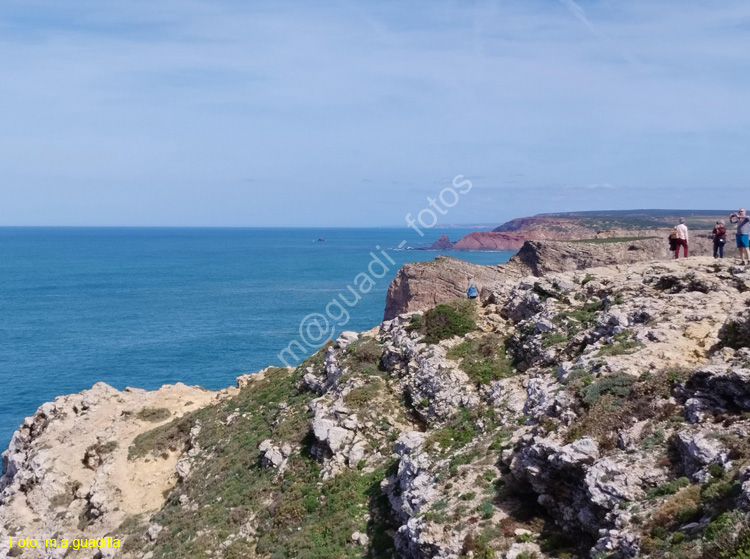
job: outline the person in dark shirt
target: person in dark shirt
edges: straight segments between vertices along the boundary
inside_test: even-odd
[[[724,246],[726,242],[726,229],[724,220],[716,221],[716,224],[712,231],[713,245],[713,258],[723,258],[724,252]]]

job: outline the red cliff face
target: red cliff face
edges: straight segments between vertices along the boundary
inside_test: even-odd
[[[438,240],[433,243],[430,247],[431,250],[450,250],[453,248],[453,244],[447,235],[441,235]]]
[[[490,231],[484,232],[474,232],[465,236],[453,245],[454,250],[510,250],[514,251],[520,249],[526,239],[523,236],[512,234]]]

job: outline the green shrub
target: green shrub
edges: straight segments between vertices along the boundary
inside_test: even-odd
[[[723,466],[719,464],[713,463],[708,466],[708,471],[713,478],[719,479],[723,478],[726,472]]]
[[[728,481],[713,480],[714,482],[705,485],[702,490],[702,498],[706,501],[721,501],[733,497],[739,490],[739,482],[735,479]]]
[[[490,519],[494,514],[495,508],[492,499],[484,500],[481,505],[477,509],[478,513],[482,519]]]
[[[567,389],[580,397],[584,405],[583,414],[571,425],[565,438],[569,443],[584,436],[595,438],[603,448],[614,448],[617,430],[627,421],[634,417],[638,420],[652,420],[658,422],[671,420],[679,410],[675,404],[665,403],[663,399],[669,398],[675,383],[669,380],[671,371],[658,371],[641,376],[638,380],[629,375],[613,375],[597,379],[582,369],[571,371],[563,382],[567,385]],[[640,444],[645,448],[657,447],[666,443],[663,429],[657,429],[646,437]],[[732,448],[729,443],[725,443],[728,448]]]
[[[195,438],[200,451],[194,458],[192,474],[176,487],[154,519],[164,528],[154,543],[154,559],[206,558],[219,549],[220,544],[250,521],[257,525],[256,547],[253,553],[240,540],[232,549],[233,557],[261,556],[271,558],[321,559],[327,557],[354,559],[362,557],[362,549],[350,542],[353,531],[365,532],[370,540],[368,552],[373,559],[386,559],[394,554],[392,536],[394,528],[387,496],[382,493],[380,483],[394,471],[388,458],[372,463],[373,469],[352,467],[329,479],[322,479],[319,462],[310,454],[315,438],[310,431],[310,403],[317,395],[300,387],[303,370],[272,369],[262,379],[249,384],[235,396],[189,414],[185,421],[186,429],[199,422],[202,428]],[[264,439],[286,442],[301,451],[292,453],[282,478],[274,470],[262,467],[258,447]],[[236,409],[243,419],[226,425],[227,413]],[[196,507],[187,509],[179,502],[183,495]]]
[[[382,347],[374,338],[363,338],[346,348],[347,352],[353,359],[357,363],[361,365],[374,363],[378,363],[380,361],[382,354]]]
[[[647,497],[651,499],[653,498],[675,494],[679,490],[690,485],[689,479],[685,477],[682,477],[675,480],[661,484],[647,492]]]
[[[733,530],[735,524],[734,513],[726,512],[720,515],[709,523],[706,527],[703,534],[703,541],[712,542],[719,538],[723,534]]]
[[[426,312],[423,319],[425,335],[424,342],[429,343],[435,343],[456,336],[463,336],[477,328],[475,320],[475,307],[472,301],[460,299],[449,303],[438,305]]]
[[[687,522],[697,515],[701,511],[700,492],[700,487],[696,485],[685,486],[665,501],[653,514],[650,519],[651,526],[655,529],[664,529],[668,526],[678,525]],[[652,529],[652,535],[664,536],[664,532],[660,533]]]
[[[471,556],[475,559],[495,559],[495,552],[489,547],[487,539],[490,539],[485,535],[477,535],[473,533],[469,533],[464,540],[461,557]]]
[[[406,325],[405,330],[407,331],[422,330],[423,326],[424,326],[423,321],[423,316],[420,314],[413,314],[410,319],[409,325]]]
[[[450,349],[446,356],[451,359],[461,359],[461,368],[474,382],[485,384],[511,376],[514,372],[512,359],[507,356],[504,341],[498,336],[494,334],[488,334],[480,338],[467,340]]]
[[[601,379],[581,388],[579,392],[584,404],[588,406],[592,405],[604,394],[611,394],[618,397],[626,397],[630,395],[630,387],[635,383],[635,378],[630,375],[624,374],[615,374]]]
[[[750,321],[744,318],[729,318],[719,330],[718,337],[722,346],[737,349],[745,347],[750,347]]]
[[[659,447],[665,444],[666,440],[666,435],[663,429],[658,429],[643,439],[640,444],[641,448],[650,449],[655,447]]]

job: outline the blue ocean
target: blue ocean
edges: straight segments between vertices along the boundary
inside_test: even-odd
[[[151,389],[179,381],[215,389],[232,385],[236,376],[281,363],[277,354],[293,340],[300,340],[300,322],[310,314],[339,317],[338,308],[326,306],[342,292],[353,300],[349,290],[359,273],[367,272],[375,254],[385,266],[375,265],[372,289],[348,310],[348,322],[329,320],[334,335],[343,330],[366,330],[381,322],[387,286],[403,262],[433,260],[439,252],[398,249],[428,245],[445,232],[454,241],[469,230],[431,228],[423,239],[410,229],[365,229],[47,228],[0,228],[0,450],[5,449],[15,428],[41,404],[60,395],[82,391],[101,380],[119,389],[129,386]],[[513,252],[464,252],[452,254],[474,263],[497,264],[507,261]],[[302,331],[315,338],[325,325],[320,321],[306,324]]]

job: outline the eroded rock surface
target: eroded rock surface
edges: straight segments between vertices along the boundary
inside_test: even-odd
[[[138,435],[215,401],[217,393],[181,384],[167,385],[154,392],[131,388],[119,391],[103,383],[77,394],[59,397],[41,406],[34,415],[26,419],[3,454],[3,474],[0,478],[0,555],[7,553],[10,533],[44,540],[51,537],[82,538],[97,538],[114,531],[128,518],[150,515],[162,506],[166,494],[177,482],[175,467],[183,448],[177,448],[157,456],[145,456],[137,460],[128,460],[129,446]],[[36,551],[26,549],[22,557],[92,557],[90,552],[45,548]]]

